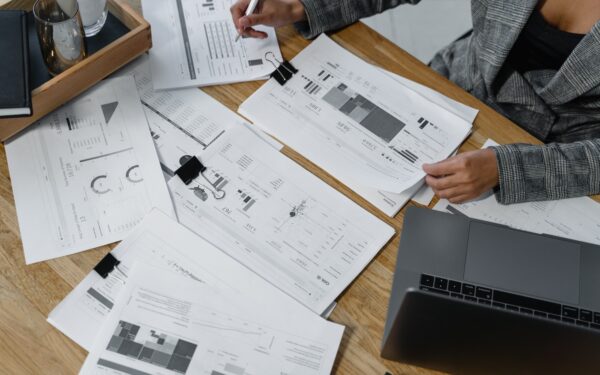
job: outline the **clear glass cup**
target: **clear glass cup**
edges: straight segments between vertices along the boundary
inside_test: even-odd
[[[46,66],[52,75],[56,75],[61,73],[84,59],[86,55],[84,37],[83,25],[79,14],[78,5],[76,0],[37,0],[33,8],[37,33],[43,58]]]
[[[99,33],[103,27],[106,21],[108,13],[108,0],[78,0],[80,12],[86,37],[90,37]]]

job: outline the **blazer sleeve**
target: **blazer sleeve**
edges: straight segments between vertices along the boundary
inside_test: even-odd
[[[304,6],[307,17],[307,21],[298,23],[295,25],[299,32],[306,38],[313,38],[324,32],[341,28],[354,22],[361,18],[370,16],[405,3],[417,4],[420,0],[301,0]]]
[[[497,158],[499,173],[499,187],[496,191],[496,197],[499,203],[508,204],[531,201],[552,200],[591,195],[600,193],[600,138],[572,143],[537,145],[515,144],[503,145],[494,147]]]

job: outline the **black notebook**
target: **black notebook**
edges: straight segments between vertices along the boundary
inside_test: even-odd
[[[4,10],[0,10],[0,117],[6,117],[29,116],[32,114],[31,98],[31,93],[29,85],[29,57],[27,29],[27,20],[26,13],[22,11]]]

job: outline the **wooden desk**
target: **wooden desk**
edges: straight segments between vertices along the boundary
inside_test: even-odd
[[[0,146],[0,374],[76,374],[87,353],[44,321],[49,313],[114,245],[108,246],[30,266],[25,266],[4,146]],[[404,211],[391,220],[329,175],[294,151],[286,147],[282,152],[394,227],[398,233],[341,296],[331,320],[347,326],[335,366],[335,374],[371,374],[382,375],[387,371],[393,374],[431,374],[431,371],[381,359],[379,353]],[[501,143],[522,142],[538,143],[534,138],[452,83],[436,74],[423,64],[363,24],[358,23],[331,35],[335,41],[365,60],[433,88],[480,111],[474,126],[474,132],[460,150],[463,151],[480,148],[486,139],[491,138]],[[259,88],[260,83],[254,82],[208,88],[204,90],[234,111],[252,93]],[[286,27],[277,32],[284,57],[290,59],[310,43],[298,35],[292,27]],[[15,0],[6,6],[15,9],[28,9],[33,0]],[[129,0],[138,10],[140,0]]]

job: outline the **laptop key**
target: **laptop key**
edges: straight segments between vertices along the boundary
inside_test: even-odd
[[[461,291],[461,283],[456,281],[451,281],[453,280],[449,281],[449,290],[452,292],[456,293],[460,293]]]
[[[582,320],[577,320],[576,323],[578,326],[589,327],[589,323],[588,322],[580,321]]]
[[[482,298],[478,299],[478,302],[482,304],[491,305],[491,301],[486,299],[480,299]]]
[[[448,285],[448,281],[449,280],[437,277],[436,276],[434,287],[438,289],[445,290],[447,290]]]
[[[448,296],[449,294],[449,292],[432,288],[421,286],[420,289],[424,291],[431,292]]]
[[[477,287],[476,290],[476,295],[479,299],[480,298],[491,300],[492,296],[492,290],[488,288],[481,287]]]
[[[520,308],[520,312],[523,313],[530,315],[534,314],[532,313],[534,312],[530,309],[524,308]]]
[[[468,296],[463,297],[466,299],[464,300],[475,302],[477,302],[477,298],[470,296],[466,295]]]
[[[596,312],[594,312],[594,323],[596,324],[600,324],[600,313]]]
[[[579,317],[579,312],[577,308],[569,306],[563,305],[562,309],[562,313],[563,317],[566,317],[574,319],[578,319]]]
[[[588,310],[581,309],[579,313],[579,319],[583,321],[590,322],[592,322],[592,312]]]
[[[543,318],[547,317],[548,314],[544,313],[546,312],[534,311],[534,315],[540,317],[545,317]]]
[[[458,293],[451,293],[451,295],[450,293],[451,297],[462,299],[463,299],[463,295],[462,295]]]
[[[591,322],[590,327],[595,329],[600,330],[600,324],[596,324],[592,323]]]
[[[420,284],[426,286],[433,287],[434,281],[434,277],[429,275],[423,274],[421,276]]]
[[[473,285],[464,283],[462,285],[462,293],[468,296],[474,296],[475,294],[475,288]]]
[[[575,320],[567,317],[565,317],[563,315],[562,320],[563,322],[572,323],[572,324],[575,323]]]
[[[506,306],[505,304],[498,302],[494,302],[491,304],[495,307],[501,308],[505,308]]]
[[[515,311],[519,311],[519,308],[517,306],[511,305],[506,305],[506,307],[508,310]]]
[[[548,314],[548,318],[551,318],[549,319],[560,321],[561,319],[561,317],[557,315],[553,314]]]

